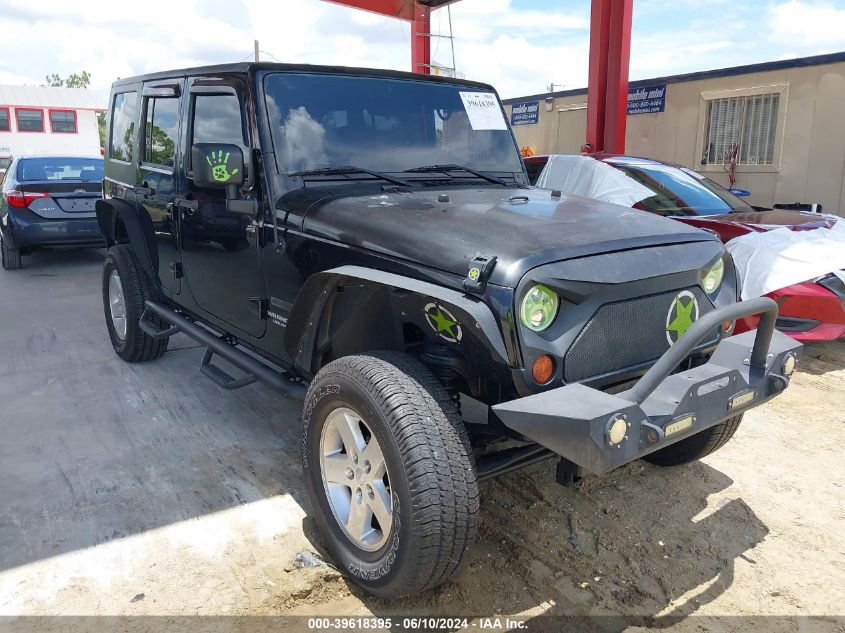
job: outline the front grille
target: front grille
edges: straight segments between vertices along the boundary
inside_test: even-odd
[[[655,361],[669,348],[666,330],[667,316],[676,296],[684,290],[675,290],[669,292],[602,305],[586,324],[564,356],[564,380],[568,383],[580,381]],[[698,304],[700,317],[715,308],[701,288],[695,286],[683,289],[692,293]],[[702,346],[715,343],[719,335],[718,329],[714,329],[713,336],[702,342]]]

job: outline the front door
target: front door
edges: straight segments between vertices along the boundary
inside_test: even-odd
[[[180,217],[179,238],[182,269],[186,283],[195,302],[201,309],[234,327],[254,337],[263,336],[267,323],[258,310],[259,304],[264,298],[264,283],[260,268],[261,251],[253,218],[226,211],[226,190],[197,187],[194,182],[191,165],[191,147],[196,143],[224,143],[238,145],[243,149],[245,161],[245,176],[248,181],[254,180],[250,151],[250,139],[245,123],[243,100],[243,86],[237,79],[222,77],[202,77],[188,80],[188,106],[186,110],[186,142],[183,162],[184,174],[182,194],[176,203]]]

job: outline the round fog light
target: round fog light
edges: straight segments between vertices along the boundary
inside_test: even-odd
[[[618,445],[624,440],[627,433],[628,425],[626,418],[620,415],[612,419],[608,424],[606,433],[609,443],[614,445]]]
[[[783,374],[786,376],[790,376],[794,371],[796,363],[796,359],[793,354],[789,354],[784,361],[783,366]]]
[[[554,372],[554,362],[551,356],[545,354],[538,357],[534,362],[532,366],[532,377],[537,384],[544,385],[550,381]]]

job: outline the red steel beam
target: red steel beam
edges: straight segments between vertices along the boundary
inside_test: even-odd
[[[408,0],[325,0],[330,2],[375,13],[408,21],[413,21],[414,17],[413,2]]]
[[[609,33],[610,4],[612,0],[592,0],[591,12],[590,45],[588,79],[588,92],[587,115],[586,142],[592,152],[603,151],[607,78],[607,56]]]
[[[591,15],[591,30],[586,141],[592,152],[624,153],[627,115],[627,103],[633,0],[592,0]]]
[[[411,24],[412,71],[419,74],[430,74],[431,62],[431,31],[430,8],[426,6],[415,4],[415,13],[414,20]]]

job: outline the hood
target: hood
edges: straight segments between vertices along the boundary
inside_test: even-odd
[[[388,191],[368,185],[364,194],[362,184],[331,188],[321,187],[295,191],[283,198],[280,205],[292,223],[301,222],[302,231],[462,276],[466,275],[472,258],[478,254],[498,258],[489,282],[513,288],[527,271],[541,264],[591,255],[673,243],[711,241],[715,238],[707,233],[646,212],[575,196],[552,197],[549,190],[463,187],[412,190],[408,192]]]
[[[714,231],[719,235],[724,243],[742,235],[757,232],[764,232],[785,227],[789,228],[794,231],[812,230],[820,228],[830,228],[836,223],[836,219],[830,216],[807,212],[777,209],[766,211],[754,211],[707,216],[687,216],[673,218],[686,224],[697,227]]]

